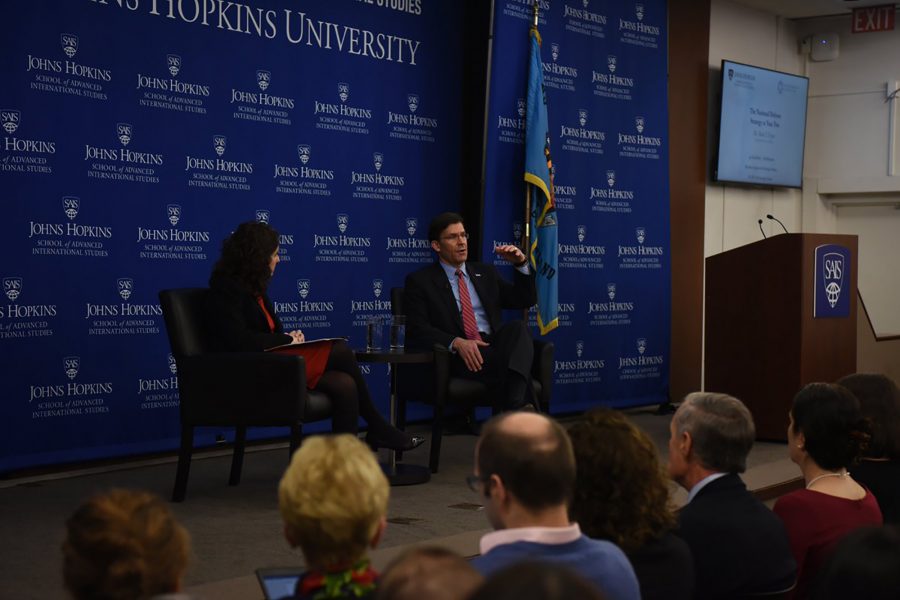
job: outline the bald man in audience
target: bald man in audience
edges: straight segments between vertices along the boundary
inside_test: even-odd
[[[375,600],[466,600],[484,581],[482,575],[475,570],[470,563],[459,555],[447,549],[435,546],[427,546],[414,548],[405,552],[394,560],[384,572],[380,580]]]
[[[485,577],[507,566],[526,560],[554,562],[566,565],[594,584],[610,600],[639,600],[639,586],[633,568],[622,550],[612,542],[591,539],[582,534],[577,523],[570,523],[567,510],[574,491],[576,471],[572,444],[565,430],[556,421],[537,413],[515,412],[494,417],[484,427],[476,447],[474,475],[468,479],[471,487],[482,494],[486,514],[495,531],[484,536],[480,543],[481,555],[471,562]]]
[[[755,439],[755,427],[749,410],[737,399],[724,394],[694,393],[687,396],[670,423],[669,468],[670,477],[689,492],[688,501],[680,512],[677,534],[687,542],[693,554],[695,569],[695,599],[731,599],[749,595],[769,593],[790,588],[796,580],[796,565],[791,553],[786,532],[779,518],[749,492],[739,476],[746,468],[746,459]]]

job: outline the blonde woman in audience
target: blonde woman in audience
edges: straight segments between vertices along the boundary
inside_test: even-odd
[[[846,389],[836,384],[813,383],[804,387],[795,397],[789,414],[788,443],[790,458],[799,465],[805,480],[805,488],[778,498],[773,511],[783,520],[798,568],[798,579],[793,598],[809,598],[813,583],[821,567],[833,551],[836,543],[853,530],[869,525],[882,525],[882,515],[875,497],[851,477],[848,470],[858,459],[869,438],[868,423],[861,417],[858,400]]]
[[[64,584],[74,600],[141,600],[169,598],[188,598],[179,592],[188,562],[190,542],[188,533],[174,518],[167,504],[155,495],[143,491],[114,490],[94,496],[80,507],[66,522],[66,536],[62,546]]]
[[[367,557],[367,549],[375,547],[380,540],[386,525],[389,484],[370,449],[352,434],[308,437],[294,455],[279,484],[279,504],[286,538],[292,547],[300,547],[306,561],[307,570],[298,582],[294,598],[309,600],[332,598],[364,599],[373,597],[377,579]]]
[[[687,543],[673,533],[677,521],[669,505],[668,479],[659,463],[656,447],[649,437],[620,412],[603,408],[593,410],[569,429],[575,455],[577,473],[574,497],[570,509],[571,520],[578,523],[585,534],[592,538],[610,540],[623,549],[635,570],[641,590],[642,600],[688,600],[692,597],[694,583],[693,560]]]

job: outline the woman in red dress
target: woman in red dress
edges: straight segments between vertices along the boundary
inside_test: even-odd
[[[261,351],[276,346],[303,342],[306,336],[299,330],[285,332],[266,291],[278,261],[278,232],[264,223],[248,222],[240,225],[223,243],[221,256],[211,273],[205,323],[216,351]],[[398,450],[409,450],[423,444],[424,437],[407,435],[388,423],[373,405],[371,397],[352,350],[344,340],[335,341],[296,349],[306,359],[307,387],[330,396],[334,409],[333,432],[356,433],[361,415],[368,425],[366,440],[372,448],[383,447]]]

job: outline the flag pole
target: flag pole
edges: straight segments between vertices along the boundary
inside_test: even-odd
[[[523,222],[523,234],[521,242],[523,246],[522,250],[531,268],[534,269],[535,265],[532,264],[531,248],[531,194],[530,185],[526,181],[525,186],[525,212]],[[533,0],[533,15],[532,28],[537,30],[539,18],[539,13],[538,0]],[[530,307],[523,310],[523,319],[527,327]],[[530,116],[526,114],[526,119]]]

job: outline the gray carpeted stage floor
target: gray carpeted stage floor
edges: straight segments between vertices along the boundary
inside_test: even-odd
[[[256,567],[296,565],[301,562],[299,555],[289,549],[283,539],[276,495],[277,482],[287,463],[287,445],[274,445],[247,451],[241,484],[235,488],[227,485],[231,453],[218,451],[217,455],[194,458],[185,503],[173,505],[176,515],[192,534],[195,556],[185,582],[188,587],[253,574]],[[4,573],[0,581],[0,598],[35,599],[65,598],[60,575],[60,546],[65,518],[90,494],[113,487],[142,488],[169,497],[175,470],[174,460],[161,459],[152,464],[132,464],[100,472],[72,472],[0,482],[0,538],[3,542],[0,558]],[[472,455],[476,438],[469,435],[445,436],[440,471],[425,485],[392,488],[389,515],[390,524],[381,547],[388,548],[485,529],[487,524],[479,508],[479,497],[468,489],[463,479],[472,472]],[[658,416],[648,410],[633,410],[629,415],[654,438],[664,458],[666,451],[670,416]],[[750,468],[780,462],[784,470],[785,445],[757,443],[749,459]],[[405,456],[404,462],[427,463],[428,443]]]

